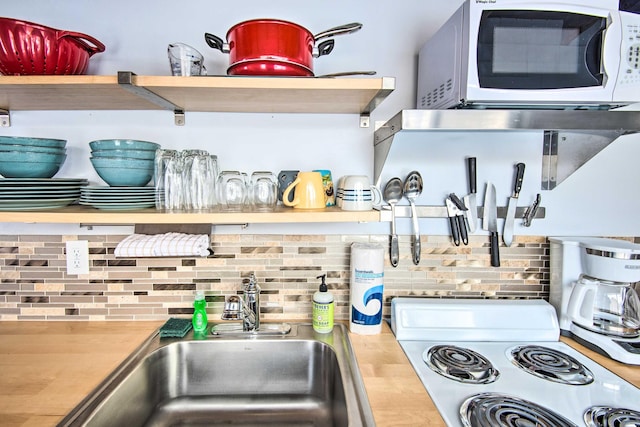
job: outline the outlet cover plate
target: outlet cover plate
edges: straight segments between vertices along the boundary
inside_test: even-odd
[[[66,241],[66,254],[67,274],[78,275],[89,273],[89,260],[88,241],[84,240],[79,240],[75,241]]]

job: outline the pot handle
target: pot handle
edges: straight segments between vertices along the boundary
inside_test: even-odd
[[[219,50],[224,53],[229,53],[230,49],[229,44],[224,42],[221,38],[215,35],[209,33],[205,33],[204,36],[206,42],[211,48]]]
[[[349,34],[357,31],[362,28],[363,24],[355,22],[332,28],[314,35],[314,40],[317,41],[321,39],[331,37],[336,35],[340,35]]]
[[[71,37],[85,49],[87,50],[90,56],[95,55],[93,54],[104,52],[106,47],[105,45],[96,39],[88,35],[81,33],[69,31],[57,31],[57,39],[59,40],[65,37]]]
[[[326,40],[320,43],[316,46],[313,49],[313,57],[315,58],[326,55],[330,54],[334,48],[335,42],[333,39],[329,39],[331,40]]]

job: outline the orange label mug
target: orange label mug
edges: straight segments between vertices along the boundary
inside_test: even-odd
[[[317,172],[299,172],[295,180],[285,189],[282,198],[284,205],[300,209],[323,209],[326,207],[325,194],[321,173]],[[295,191],[293,200],[289,202],[289,194],[295,187]]]

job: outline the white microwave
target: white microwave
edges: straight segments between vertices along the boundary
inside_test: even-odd
[[[593,108],[612,108],[640,102],[640,0],[467,0],[419,51],[417,109],[437,109],[467,107],[490,108],[530,107]]]

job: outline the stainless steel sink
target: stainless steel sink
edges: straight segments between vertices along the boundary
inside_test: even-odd
[[[240,426],[371,426],[375,424],[345,326],[337,324],[332,334],[315,334],[311,325],[293,323],[289,334],[278,337],[247,333],[243,334],[195,337],[192,332],[182,339],[161,339],[155,333],[95,390],[62,420],[59,426],[179,426],[229,424]]]

